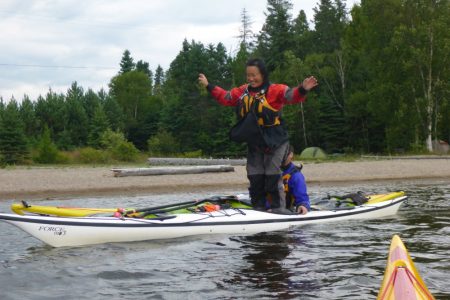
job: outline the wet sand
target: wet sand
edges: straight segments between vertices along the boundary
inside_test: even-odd
[[[129,195],[151,193],[195,192],[208,190],[245,189],[248,185],[244,166],[234,166],[234,172],[174,175],[114,177],[110,167],[20,167],[9,169],[0,169],[0,200],[9,200],[56,198],[102,195]],[[347,162],[305,163],[303,171],[309,185],[330,185],[364,181],[441,179],[450,181],[450,159],[407,159],[403,160],[374,160]]]

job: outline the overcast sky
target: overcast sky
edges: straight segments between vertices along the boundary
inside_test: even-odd
[[[0,97],[7,102],[13,95],[19,102],[26,93],[33,101],[40,95],[45,95],[50,87],[53,91],[65,93],[73,81],[77,81],[84,89],[92,88],[95,92],[104,87],[107,91],[109,81],[119,71],[119,64],[124,50],[129,49],[135,61],[142,60],[150,63],[150,69],[154,71],[159,63],[165,71],[179,52],[184,39],[197,41],[206,45],[222,42],[230,53],[237,49],[241,12],[245,8],[252,22],[253,33],[258,33],[265,19],[267,0],[261,0],[76,0],[0,0]],[[292,16],[296,17],[302,8],[310,21],[313,17],[313,8],[317,6],[318,0],[293,0]],[[359,0],[347,0],[348,9]]]

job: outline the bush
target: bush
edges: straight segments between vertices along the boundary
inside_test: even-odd
[[[45,126],[43,134],[39,142],[37,147],[37,151],[36,155],[33,156],[33,160],[36,162],[44,164],[48,164],[57,163],[58,158],[58,154],[59,152],[56,145],[55,145],[51,139],[50,135],[50,131],[47,126]]]
[[[72,162],[73,160],[68,153],[60,151],[58,151],[56,158],[55,164],[67,164]]]
[[[121,161],[136,161],[138,157],[139,152],[135,146],[130,142],[123,141],[112,149],[110,150],[114,159]]]
[[[116,132],[108,129],[101,135],[101,139],[100,143],[103,148],[110,152],[113,159],[121,161],[133,161],[137,160],[139,152],[137,148],[135,147],[133,143],[127,141],[124,136],[122,132]]]
[[[184,152],[182,156],[182,157],[187,158],[197,158],[202,157],[203,153],[202,150],[195,150],[197,151]]]
[[[108,129],[101,135],[100,140],[100,144],[103,149],[107,149],[109,150],[114,148],[121,144],[122,142],[126,142],[126,140],[123,134],[124,133],[113,131],[110,129]]]
[[[80,162],[85,163],[91,163],[89,164],[96,163],[106,163],[110,162],[111,158],[109,153],[107,151],[99,150],[90,147],[86,147],[79,150],[79,156],[78,158]]]
[[[167,155],[174,154],[180,152],[180,145],[176,140],[170,133],[165,130],[160,130],[156,135],[152,137],[147,141],[148,147],[150,154],[155,155]]]

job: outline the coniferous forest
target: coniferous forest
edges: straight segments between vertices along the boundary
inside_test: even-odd
[[[167,70],[158,67],[152,70],[147,62],[125,50],[120,63],[120,71],[109,81],[109,90],[86,90],[75,81],[64,95],[50,91],[34,100],[26,96],[19,100],[0,101],[0,159],[3,164],[13,164],[26,162],[47,163],[69,162],[68,152],[76,152],[87,162],[132,161],[141,152],[157,155],[199,155],[221,157],[243,156],[246,151],[245,147],[229,141],[228,132],[236,120],[233,108],[219,106],[197,82],[198,73],[205,73],[211,83],[227,89],[245,83],[245,63],[251,56],[265,59],[272,82],[296,86],[307,76],[314,75],[321,85],[308,95],[308,101],[301,105],[285,106],[283,115],[293,146],[298,149],[317,145],[329,153],[359,154],[364,153],[425,153],[433,151],[433,140],[450,141],[450,0],[363,0],[348,13],[342,0],[319,0],[314,10],[313,22],[309,24],[304,11],[294,12],[290,0],[267,0],[265,23],[260,31],[255,34],[248,12],[242,8],[237,52],[232,53],[220,43],[204,45],[201,41],[185,40]]]

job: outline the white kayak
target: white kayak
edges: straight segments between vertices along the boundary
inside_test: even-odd
[[[251,234],[270,231],[285,230],[293,226],[308,224],[356,219],[367,219],[384,217],[396,214],[400,206],[407,198],[402,191],[394,194],[390,199],[374,203],[370,202],[347,209],[325,210],[313,210],[304,215],[282,215],[242,208],[226,208],[208,212],[197,212],[176,214],[152,218],[102,217],[67,217],[32,215],[23,215],[0,213],[0,220],[16,226],[36,238],[53,247],[76,246],[105,243],[126,242],[131,242],[160,239],[169,239],[195,235],[216,234]]]

